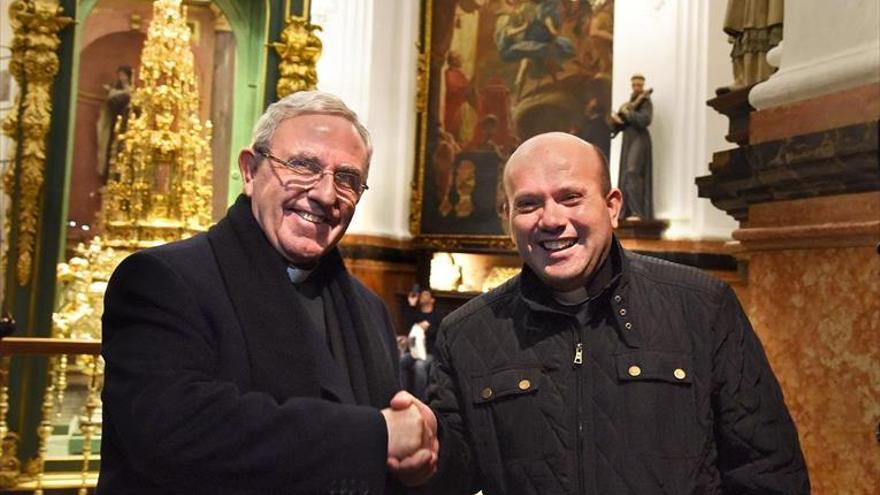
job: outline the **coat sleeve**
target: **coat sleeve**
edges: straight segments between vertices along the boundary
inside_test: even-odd
[[[114,442],[114,449],[137,474],[167,489],[204,493],[226,493],[240,487],[274,494],[280,490],[290,493],[323,492],[336,486],[365,487],[381,492],[386,477],[387,431],[382,414],[374,408],[337,403],[315,398],[293,398],[281,403],[267,394],[239,389],[236,384],[219,376],[218,336],[185,280],[158,256],[142,252],[128,257],[115,272],[106,291],[103,321],[103,356],[107,367],[103,392],[105,441]]]
[[[727,286],[723,293],[714,329],[717,336],[713,357],[713,405],[715,412],[715,434],[718,447],[718,462],[724,493],[749,494],[810,494],[809,479],[799,443],[797,431],[784,402],[782,392],[759,341],[732,290]]]
[[[437,416],[440,447],[438,471],[420,493],[429,493],[439,495],[471,495],[481,489],[481,478],[465,421],[460,405],[461,389],[458,385],[451,356],[448,330],[444,321],[440,326],[437,339],[437,354],[435,362],[431,368],[430,383],[428,390],[429,404]]]

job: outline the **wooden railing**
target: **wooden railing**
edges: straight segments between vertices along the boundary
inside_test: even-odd
[[[90,462],[95,459],[92,449],[92,441],[97,436],[101,420],[96,414],[100,407],[100,390],[103,380],[103,363],[100,357],[101,341],[52,338],[35,338],[7,337],[0,340],[0,441],[0,491],[10,490],[18,492],[32,490],[35,495],[42,495],[45,490],[56,488],[78,488],[78,495],[86,495],[96,482],[97,473],[90,469]],[[8,422],[10,403],[9,387],[12,358],[19,356],[48,356],[47,378],[44,390],[40,421],[36,428],[38,443],[36,456],[24,466],[17,456],[18,434],[11,431]],[[67,459],[77,461],[79,469],[60,472],[47,472],[46,465],[49,442],[54,430],[53,420],[63,401],[68,385],[68,376],[73,370],[87,377],[86,396],[79,427],[83,442],[81,456]],[[17,397],[19,402],[25,398]]]

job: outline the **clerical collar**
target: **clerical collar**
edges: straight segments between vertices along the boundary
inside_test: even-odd
[[[288,275],[292,283],[297,284],[304,282],[310,275],[315,269],[314,267],[310,269],[303,269],[292,265],[288,265],[287,268]]]
[[[564,306],[577,306],[587,301],[589,297],[586,287],[579,287],[573,290],[561,292],[557,291],[553,293],[554,300],[558,303]]]
[[[596,296],[604,290],[614,277],[614,268],[612,258],[616,247],[612,245],[611,249],[592,278],[588,281],[586,285],[570,291],[558,292],[553,292],[553,297],[556,302],[564,306],[568,307],[581,305],[591,298]]]

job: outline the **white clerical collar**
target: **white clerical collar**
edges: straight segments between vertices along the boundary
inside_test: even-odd
[[[577,306],[587,301],[589,297],[586,287],[579,287],[570,291],[555,291],[553,294],[554,299],[560,304],[566,306]]]
[[[287,269],[288,275],[292,283],[298,284],[306,280],[309,276],[314,270],[314,268],[310,269],[303,269],[292,265],[288,265]]]

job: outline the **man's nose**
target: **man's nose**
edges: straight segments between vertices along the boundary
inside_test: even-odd
[[[336,187],[334,181],[334,174],[326,170],[312,187],[308,190],[308,197],[324,205],[334,205],[337,200]]]
[[[550,231],[557,230],[564,227],[566,225],[567,219],[564,206],[560,205],[553,201],[549,201],[545,203],[539,221],[539,228]]]

